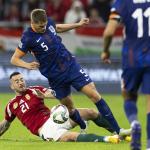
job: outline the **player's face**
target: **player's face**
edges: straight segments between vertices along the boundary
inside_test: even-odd
[[[36,23],[32,23],[32,26],[37,33],[44,33],[46,29],[47,23],[48,22],[40,22]]]
[[[24,79],[22,75],[20,74],[13,76],[10,81],[11,83],[11,89],[15,91],[17,93],[22,93],[26,91],[26,84]]]

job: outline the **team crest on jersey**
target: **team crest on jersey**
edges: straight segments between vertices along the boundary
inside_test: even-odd
[[[18,103],[16,101],[13,105],[13,109],[16,109],[18,107]]]
[[[28,94],[26,94],[25,97],[27,100],[30,100],[30,95]]]

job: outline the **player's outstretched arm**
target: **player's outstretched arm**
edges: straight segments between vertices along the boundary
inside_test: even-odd
[[[89,24],[89,19],[88,18],[84,18],[82,19],[77,23],[63,24],[56,24],[56,32],[59,33],[64,32],[77,28],[84,26]]]
[[[29,63],[23,60],[22,61],[22,57],[23,57],[27,54],[23,52],[17,48],[14,53],[11,59],[11,64],[15,65],[16,66],[26,68],[32,70],[38,69],[39,65],[39,63],[35,62],[31,62]]]
[[[0,136],[6,132],[9,128],[11,123],[4,119],[1,123],[0,121]]]
[[[112,41],[113,35],[114,35],[119,23],[117,20],[110,19],[108,22],[106,27],[104,31],[103,38],[103,51],[101,55],[102,62],[103,61],[106,63],[111,63],[110,58],[109,60],[110,54],[109,48],[110,46]]]
[[[56,94],[55,91],[51,89],[47,89],[45,93],[44,93],[38,89],[34,89],[35,91],[35,95],[38,95],[36,96],[42,99],[49,99],[47,98],[55,99],[56,97],[55,98]]]

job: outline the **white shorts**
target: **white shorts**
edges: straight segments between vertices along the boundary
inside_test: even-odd
[[[70,125],[70,120],[68,119],[65,123],[61,124],[58,124],[54,122],[53,121],[50,117],[43,125],[40,129],[39,131],[39,135],[42,139],[46,140],[51,141],[51,140],[56,141],[65,133],[70,129],[72,128],[71,123]]]

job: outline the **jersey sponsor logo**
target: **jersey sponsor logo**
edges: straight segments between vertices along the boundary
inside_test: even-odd
[[[41,40],[41,37],[40,37],[35,41],[38,42]]]
[[[13,109],[15,110],[16,108],[17,110],[18,104],[16,101],[13,105]]]

